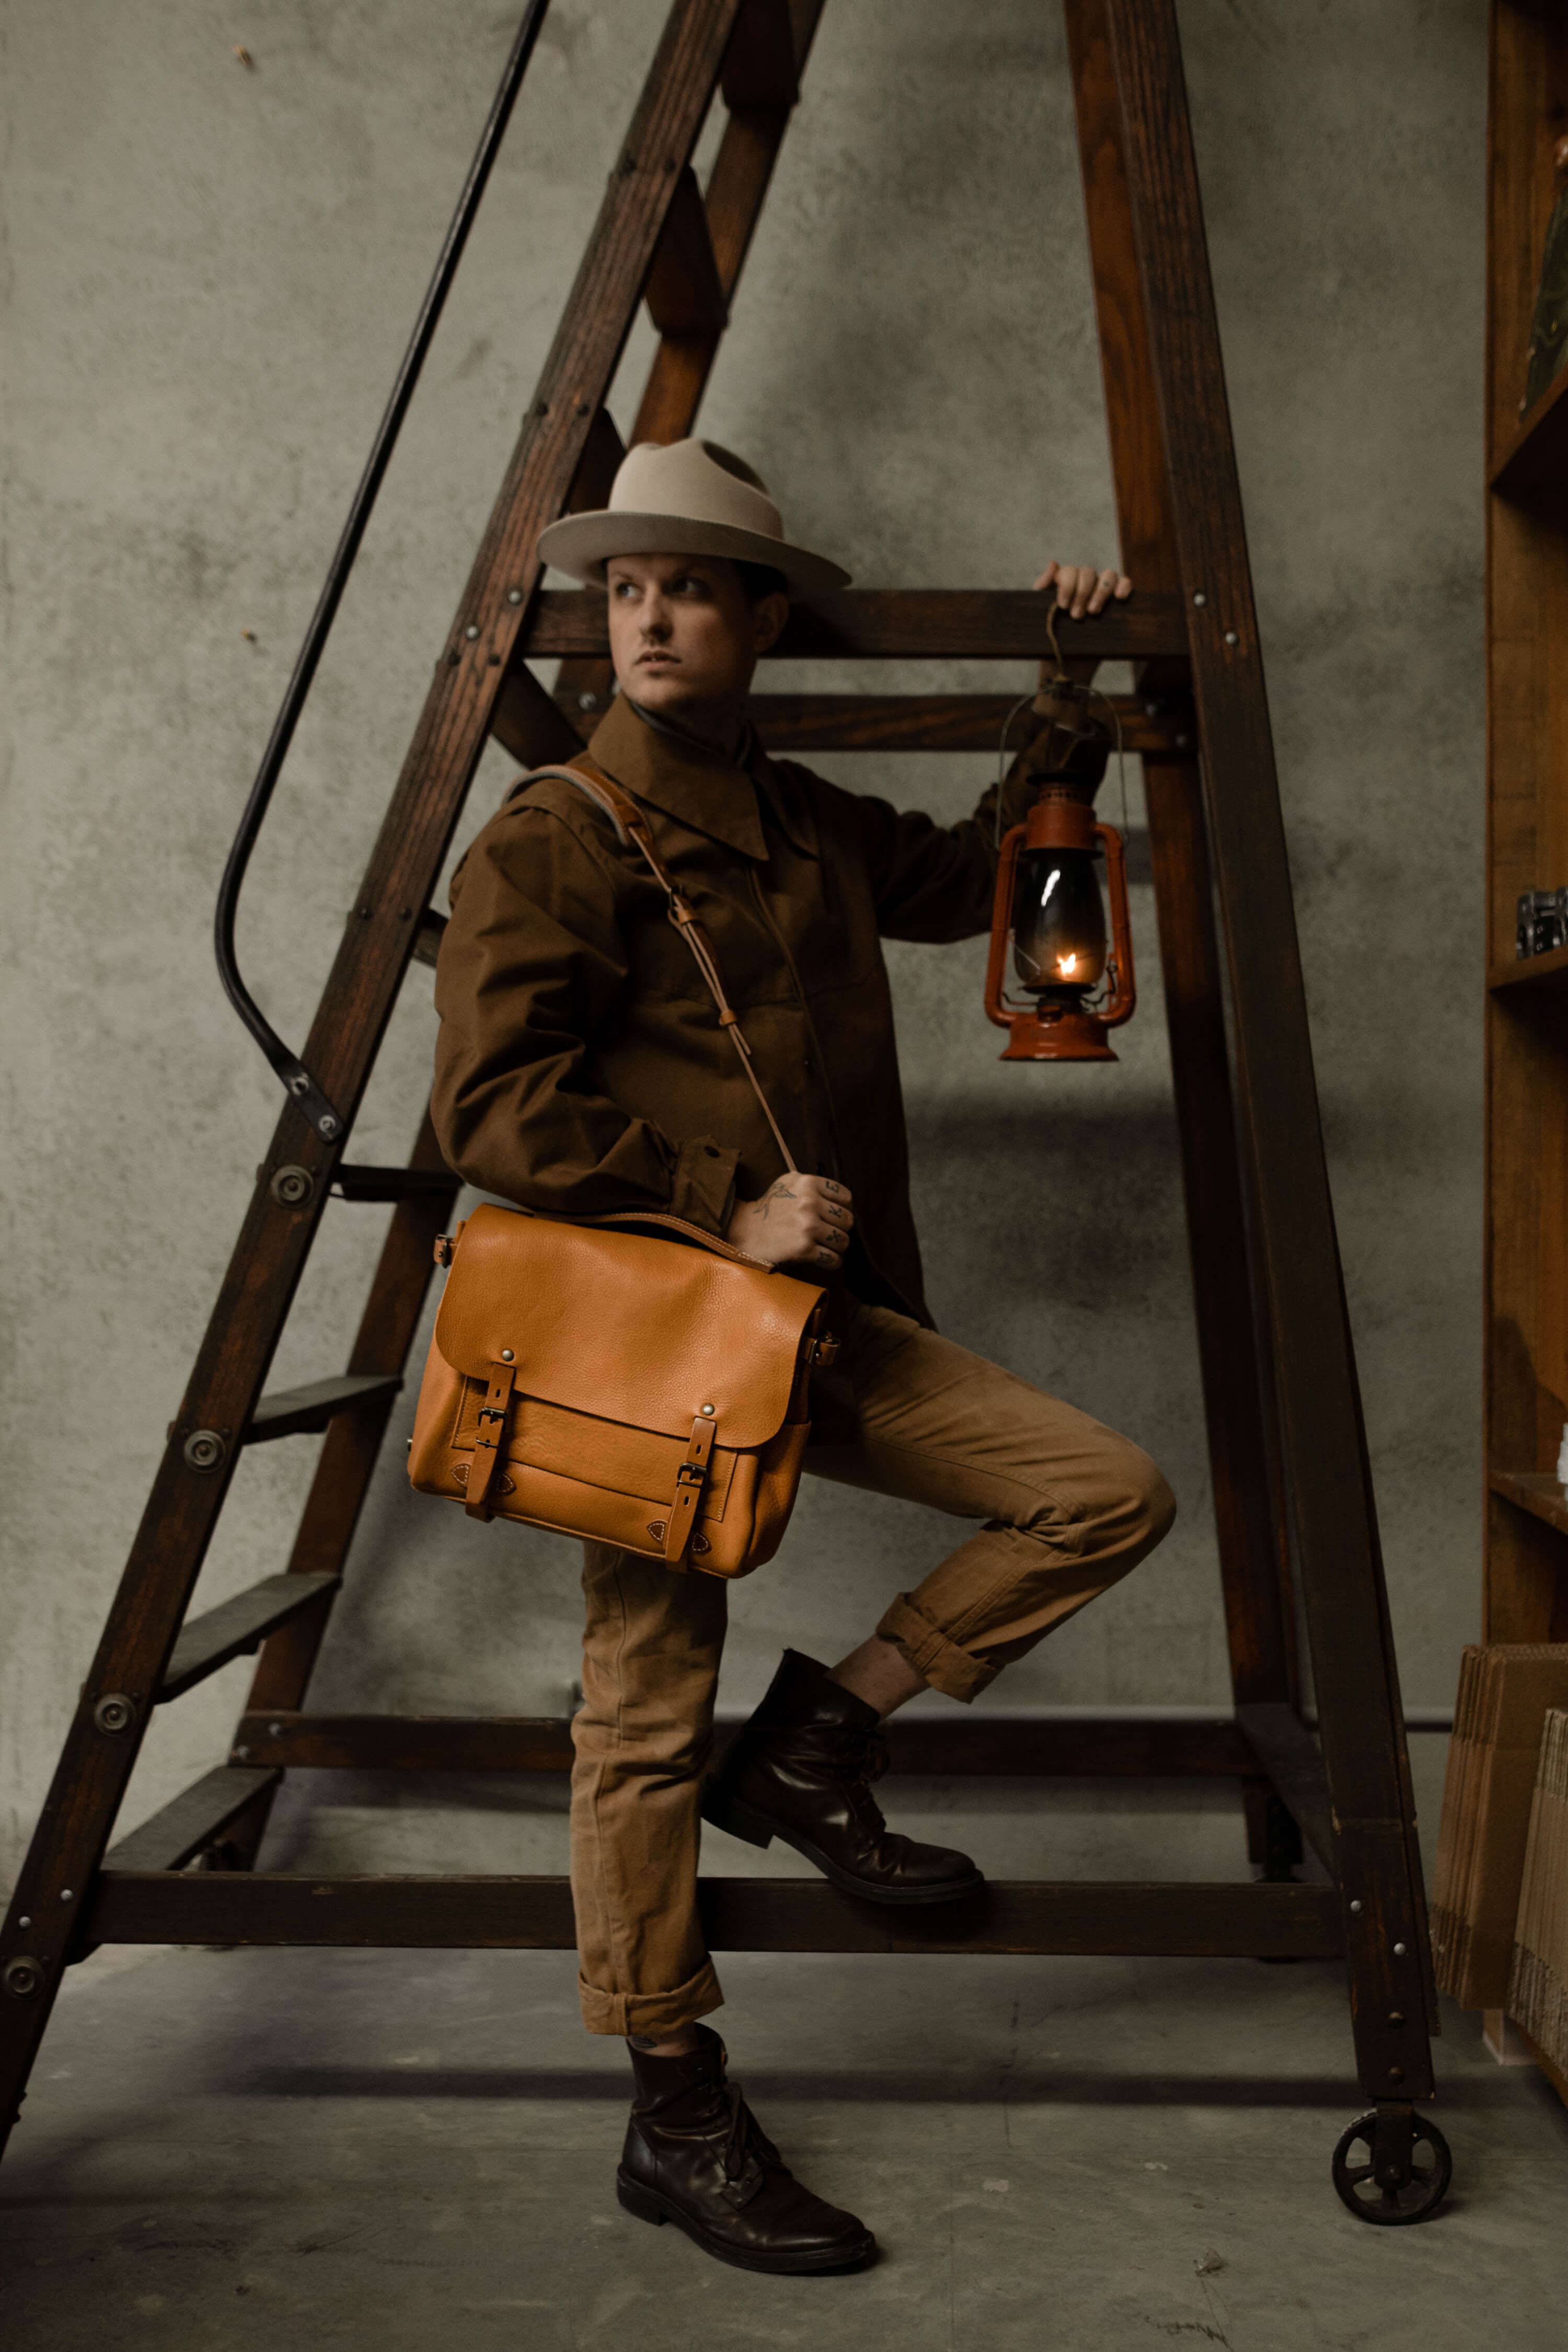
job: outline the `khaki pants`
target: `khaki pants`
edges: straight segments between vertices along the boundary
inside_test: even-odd
[[[1169,1530],[1175,1505],[1161,1473],[1139,1448],[1083,1413],[902,1317],[853,1304],[838,1368],[858,1404],[861,1433],[854,1444],[813,1445],[805,1467],[816,1475],[929,1506],[984,1525],[883,1614],[879,1627],[938,1690],[970,1702],[1002,1669],[1134,1567]],[[710,1751],[714,1699],[728,1612],[723,1580],[680,1573],[608,1546],[586,1545],[584,1704],[573,1725],[572,1868],[584,2023],[595,2033],[667,2033],[722,2005],[696,1911],[700,1781]]]

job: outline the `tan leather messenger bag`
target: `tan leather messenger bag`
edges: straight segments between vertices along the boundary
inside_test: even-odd
[[[418,1399],[408,1470],[416,1489],[464,1503],[469,1517],[510,1518],[723,1577],[742,1576],[774,1556],[792,1511],[809,1431],[808,1374],[837,1353],[824,1328],[825,1290],[747,1256],[719,1238],[666,1212],[638,1212],[569,1223],[486,1203],[436,1246],[449,1272]],[[658,856],[641,809],[608,778],[574,766],[536,771],[515,789],[552,775],[585,793],[638,849],[667,895],[669,918],[690,947],[791,1173],[797,1171],[756,1076],[738,1020],[727,1003],[710,944]]]

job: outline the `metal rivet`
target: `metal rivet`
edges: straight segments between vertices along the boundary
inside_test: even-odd
[[[30,1916],[24,1916],[18,1919],[18,1927],[24,1930],[30,1928],[32,1922]]]
[[[273,1738],[280,1738],[282,1731],[282,1725],[278,1722],[272,1722],[268,1726],[268,1736]]]
[[[1160,716],[1162,706],[1156,701],[1146,701],[1143,706],[1144,715],[1151,718],[1154,718]]]
[[[36,1994],[43,1985],[43,1971],[38,1963],[29,1957],[18,1956],[6,1965],[2,1980],[6,1991],[15,1997],[26,1998]]]
[[[1405,2022],[1405,2013],[1396,2011],[1389,2013],[1388,2022],[1392,2026],[1399,2026]]]
[[[217,1433],[209,1429],[197,1429],[187,1437],[183,1449],[184,1458],[187,1465],[196,1472],[209,1472],[216,1469],[226,1457],[227,1448]]]
[[[328,1114],[322,1116],[318,1121],[318,1130],[325,1139],[331,1139],[339,1132],[340,1123],[334,1115]]]
[[[1193,600],[1194,606],[1201,608],[1206,605],[1206,596],[1203,592],[1198,592],[1194,594]]]
[[[59,1899],[62,1903],[68,1903],[73,1899],[73,1889],[64,1888],[60,1891]]]
[[[237,1759],[243,1762],[247,1760],[251,1752],[248,1746],[237,1746],[232,1752]]]
[[[479,625],[471,624],[467,626],[464,636],[470,641],[477,640],[480,634]]]
[[[510,1349],[500,1350],[500,1360],[509,1363],[514,1361],[514,1351]]]
[[[300,1166],[291,1164],[279,1168],[272,1175],[268,1187],[270,1196],[277,1204],[290,1208],[301,1206],[310,1201],[315,1189],[315,1180],[310,1171]]]
[[[582,691],[578,697],[578,707],[584,710],[593,710],[598,707],[599,697],[595,693],[590,691]]]
[[[1388,2079],[1393,2082],[1402,2082],[1405,2078],[1405,2071],[1402,2067],[1395,2065],[1388,2068]]]
[[[1349,1906],[1350,1911],[1353,1914],[1360,1914],[1363,1910],[1363,1902],[1359,1899],[1352,1899]]]
[[[102,1732],[112,1735],[121,1733],[129,1728],[134,1718],[135,1709],[133,1701],[126,1694],[111,1693],[100,1699],[93,1710],[93,1723]]]
[[[1175,746],[1178,750],[1184,751],[1190,748],[1191,738],[1187,734],[1180,733],[1175,737]]]
[[[1402,1957],[1405,1955],[1408,1947],[1403,1942],[1396,1942],[1393,1947],[1394,1954],[1397,1957]]]
[[[700,1410],[703,1416],[712,1416],[715,1412],[715,1406],[710,1402],[702,1404]]]
[[[1236,646],[1239,641],[1237,634],[1234,631],[1226,631],[1224,638],[1225,643],[1228,646]]]
[[[521,604],[523,600],[523,591],[518,587],[514,587],[507,592],[507,600],[509,604],[515,606]]]

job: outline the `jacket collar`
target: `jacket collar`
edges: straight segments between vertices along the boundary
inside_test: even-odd
[[[767,795],[770,813],[796,849],[815,857],[817,845],[803,796],[792,780],[767,760],[750,724],[734,757],[644,714],[625,694],[617,694],[586,747],[593,760],[628,792],[689,826],[763,864],[769,855],[758,803],[759,789]]]

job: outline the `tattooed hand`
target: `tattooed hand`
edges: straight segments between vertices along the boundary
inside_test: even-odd
[[[854,1223],[848,1189],[830,1179],[793,1174],[782,1177],[760,1201],[736,1202],[724,1237],[748,1255],[772,1265],[795,1264],[817,1269],[837,1265],[847,1247]]]

